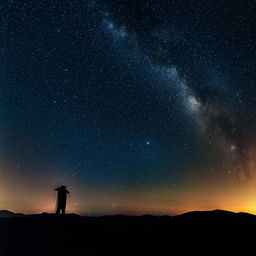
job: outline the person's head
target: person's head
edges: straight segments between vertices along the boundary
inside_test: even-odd
[[[66,186],[62,185],[61,184],[60,188],[65,189],[66,189]]]

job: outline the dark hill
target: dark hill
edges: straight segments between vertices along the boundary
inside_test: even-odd
[[[236,213],[219,210],[214,211],[198,212],[190,212],[173,217],[169,216],[159,216],[161,217],[147,215],[138,217],[134,216],[119,215],[96,217],[84,217],[74,214],[63,216],[59,216],[45,213],[37,215],[20,215],[10,214],[13,218],[0,218],[0,256],[31,255],[70,255],[74,256],[79,255],[102,255],[109,254],[124,255],[128,253],[132,255],[139,254],[138,252],[143,251],[142,255],[146,255],[155,251],[159,251],[154,255],[180,255],[184,252],[191,254],[192,251],[201,252],[206,256],[210,252],[221,253],[225,247],[230,251],[238,246],[242,246],[244,251],[255,244],[253,233],[256,229],[256,216],[244,213]],[[160,253],[160,251],[173,252],[179,250],[178,254],[168,253]]]
[[[0,218],[6,218],[15,217],[19,217],[24,216],[24,214],[18,213],[14,213],[10,211],[6,210],[0,210]]]

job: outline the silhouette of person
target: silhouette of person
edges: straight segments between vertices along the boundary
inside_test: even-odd
[[[57,205],[56,214],[59,215],[61,211],[62,216],[63,215],[65,214],[66,207],[66,203],[67,195],[69,192],[66,188],[67,187],[62,185],[54,190],[58,192],[57,201]]]

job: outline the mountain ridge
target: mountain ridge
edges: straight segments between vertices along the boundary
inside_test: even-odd
[[[139,215],[131,215],[121,214],[107,215],[93,216],[81,215],[74,213],[69,213],[64,216],[70,217],[74,217],[95,218],[103,218],[108,219],[115,218],[119,219],[126,218],[149,218],[147,219],[154,218],[174,218],[178,217],[178,218],[182,217],[205,216],[209,215],[214,216],[245,216],[256,217],[256,215],[250,213],[244,212],[234,212],[226,210],[219,209],[215,209],[213,210],[199,211],[201,210],[190,211],[176,215],[153,215],[149,214]],[[31,214],[17,213],[7,210],[3,209],[5,210],[0,210],[0,218],[24,217],[36,217],[45,216],[43,217],[50,216],[57,216],[55,215],[57,214],[53,213],[44,212],[36,214]]]

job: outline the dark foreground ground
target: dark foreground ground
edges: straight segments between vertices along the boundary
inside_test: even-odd
[[[217,210],[208,212],[194,212],[172,217],[167,216],[157,217],[152,216],[132,217],[119,215],[115,216],[95,217],[83,217],[76,215],[57,216],[47,214],[23,216],[16,216],[5,218],[0,218],[0,255],[3,256],[56,255],[147,255],[188,255],[195,253],[205,255],[219,254],[223,255],[224,251],[229,255],[240,252],[241,255],[250,255],[246,252],[252,249],[251,254],[255,256],[256,250],[256,216],[243,213],[235,213]]]

